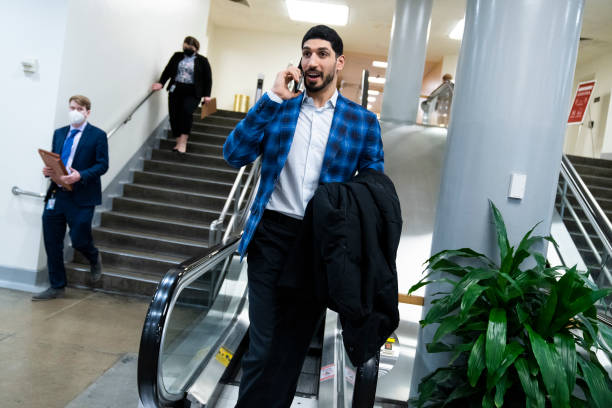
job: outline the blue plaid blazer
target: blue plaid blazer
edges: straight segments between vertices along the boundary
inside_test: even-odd
[[[240,255],[244,255],[274,189],[275,184],[286,161],[293,138],[302,103],[303,94],[276,104],[265,93],[229,135],[224,145],[223,154],[228,164],[237,168],[252,162],[260,155],[262,155],[260,184],[249,216],[239,248]],[[384,157],[379,123],[375,115],[339,94],[337,100],[320,175],[319,183],[342,182],[349,180],[359,169],[371,168],[382,172],[384,168]]]

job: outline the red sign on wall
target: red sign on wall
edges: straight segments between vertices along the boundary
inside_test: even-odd
[[[577,88],[576,93],[570,112],[568,120],[568,124],[582,124],[586,110],[587,108],[596,83],[593,79],[592,81],[583,82],[579,83]]]

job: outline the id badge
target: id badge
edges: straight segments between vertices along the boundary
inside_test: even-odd
[[[170,88],[169,91],[171,93],[175,90],[176,86],[174,83]]]
[[[56,199],[54,198],[50,198],[47,202],[46,209],[51,210],[55,209],[54,208]]]

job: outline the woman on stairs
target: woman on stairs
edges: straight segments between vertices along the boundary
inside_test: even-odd
[[[163,88],[166,81],[170,79],[168,86],[169,98],[169,116],[172,133],[176,140],[176,145],[172,150],[181,154],[186,154],[187,142],[191,130],[193,119],[193,114],[201,99],[203,104],[209,103],[212,84],[212,77],[211,68],[207,58],[197,53],[200,46],[198,40],[193,37],[189,36],[184,39],[182,52],[176,52],[171,58],[165,68],[158,82],[152,84],[152,90],[157,91]]]

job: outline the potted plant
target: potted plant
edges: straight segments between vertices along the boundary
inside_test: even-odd
[[[549,267],[544,256],[531,250],[533,244],[543,239],[557,245],[551,237],[532,236],[535,226],[522,239],[516,248],[510,246],[502,216],[494,204],[490,202],[500,253],[500,262],[496,263],[488,257],[467,248],[443,251],[432,256],[427,262],[427,275],[410,289],[410,293],[423,286],[434,282],[445,283],[450,289],[436,298],[421,325],[438,324],[432,342],[426,345],[428,353],[451,352],[450,363],[423,378],[418,388],[418,397],[409,402],[418,407],[589,407],[612,408],[612,382],[596,356],[598,349],[612,357],[612,329],[598,321],[595,302],[612,293],[609,289],[599,289],[587,279],[587,274],[564,266]],[[431,280],[432,273],[442,277]]]

